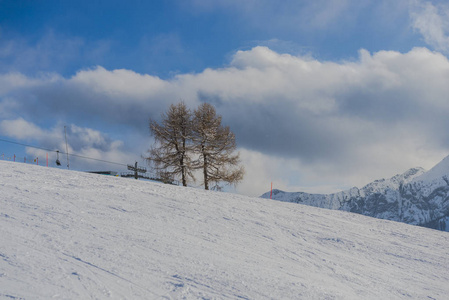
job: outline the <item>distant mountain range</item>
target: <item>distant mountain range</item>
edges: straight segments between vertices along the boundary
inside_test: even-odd
[[[324,208],[352,212],[377,218],[402,222],[449,232],[449,155],[427,172],[421,168],[412,168],[402,174],[397,175],[389,179],[376,180],[360,189],[355,187],[348,190],[332,194],[312,194],[300,192],[286,192],[279,190],[273,190],[272,199],[281,201],[297,203]],[[270,191],[260,197],[270,199]]]

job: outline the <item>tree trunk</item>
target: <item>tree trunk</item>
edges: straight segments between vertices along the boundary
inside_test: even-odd
[[[209,190],[208,178],[207,173],[208,164],[207,159],[207,155],[203,154],[204,158],[204,163],[203,170],[204,180],[205,190]]]
[[[184,164],[184,159],[182,156],[180,160],[181,165],[182,181],[183,186],[187,187],[186,174],[186,170]]]

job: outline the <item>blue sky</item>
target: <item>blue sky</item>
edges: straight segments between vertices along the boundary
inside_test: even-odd
[[[360,186],[372,180],[395,175],[415,166],[430,168],[448,154],[449,139],[445,135],[449,107],[447,82],[449,75],[449,5],[444,1],[398,0],[392,1],[319,0],[315,1],[227,0],[139,1],[0,1],[0,138],[50,149],[64,148],[64,125],[68,128],[70,152],[126,164],[140,159],[151,143],[147,119],[159,117],[169,104],[184,100],[192,109],[202,102],[212,102],[234,132],[248,174],[236,192],[258,196],[266,191],[273,180],[275,187],[292,191],[330,192],[353,186]],[[0,151],[7,156],[44,155],[35,149],[0,142]],[[117,166],[99,165],[74,159],[72,166],[80,170],[92,168],[113,169]]]
[[[322,60],[332,60],[353,59],[361,48],[368,49],[373,52],[386,49],[406,52],[415,46],[424,45],[421,36],[410,28],[408,2],[399,0],[393,4],[381,1],[286,1],[172,1],[1,1],[2,38],[4,42],[16,41],[19,52],[31,48],[42,51],[41,56],[57,54],[56,61],[34,62],[25,66],[9,64],[10,69],[29,73],[55,71],[68,77],[81,69],[99,65],[109,69],[125,68],[166,78],[178,73],[199,72],[206,68],[222,67],[228,63],[231,55],[237,50],[247,50],[259,45],[265,45],[276,51],[293,54],[308,54]]]

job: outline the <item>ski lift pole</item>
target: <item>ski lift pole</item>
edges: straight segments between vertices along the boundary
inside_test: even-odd
[[[67,159],[67,167],[69,170],[69,159],[68,146],[67,139],[66,126],[64,126],[65,134],[66,149]]]

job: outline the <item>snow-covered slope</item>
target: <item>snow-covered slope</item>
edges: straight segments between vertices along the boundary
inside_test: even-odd
[[[279,190],[273,191],[273,199],[288,202],[299,203],[317,207],[354,212],[368,216],[422,226],[445,231],[449,231],[449,156],[427,172],[420,168],[414,168],[388,179],[377,180],[360,189],[356,188],[341,192],[327,195],[321,194],[294,193],[284,192]],[[265,198],[270,198],[270,191],[260,197]]]
[[[446,299],[449,294],[449,235],[444,232],[342,212],[274,201],[126,179],[0,161],[0,298],[11,299],[242,299]]]

